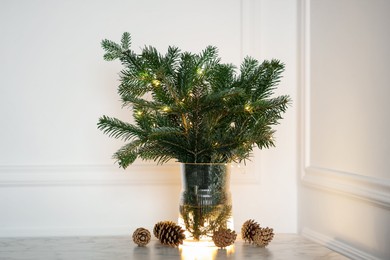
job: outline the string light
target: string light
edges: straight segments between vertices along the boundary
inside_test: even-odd
[[[244,108],[246,110],[244,111],[251,112],[252,110],[252,106],[251,106],[248,104],[246,104]]]
[[[152,85],[156,87],[158,87],[161,83],[162,82],[156,79],[155,79],[153,80],[152,81]]]
[[[170,110],[171,109],[167,106],[164,106],[161,110],[164,112],[169,112]]]
[[[138,116],[140,116],[144,113],[143,112],[139,110],[139,111],[136,112],[137,117]]]
[[[199,76],[202,76],[204,74],[204,70],[202,68],[198,68],[196,72]]]

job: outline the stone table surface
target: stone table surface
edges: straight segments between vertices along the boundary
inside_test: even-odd
[[[139,247],[133,243],[130,236],[123,236],[81,237],[58,237],[36,238],[0,238],[0,260],[25,259],[98,259],[129,259],[152,260],[167,259],[198,260],[229,259],[286,259],[290,260],[321,259],[330,259],[335,260],[347,258],[327,248],[315,243],[296,234],[276,234],[274,240],[265,248],[258,247],[244,242],[238,239],[233,246],[226,249],[219,249],[215,247],[209,247],[181,246],[177,248],[161,245],[158,240],[152,240],[146,247]]]

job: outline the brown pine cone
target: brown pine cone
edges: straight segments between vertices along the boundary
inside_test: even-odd
[[[258,246],[264,247],[268,245],[272,240],[274,236],[273,229],[271,228],[265,227],[267,228],[261,228],[256,231],[256,233],[253,238],[253,242]]]
[[[153,233],[156,238],[161,239],[158,236],[159,233],[161,229],[164,225],[177,225],[174,222],[170,221],[161,221],[157,223],[156,223],[153,230]]]
[[[148,244],[150,242],[151,236],[150,232],[147,229],[143,228],[137,228],[134,232],[132,237],[134,242],[135,243],[139,246],[144,246]]]
[[[255,236],[256,232],[260,227],[260,226],[258,223],[251,219],[245,221],[243,225],[242,224],[241,233],[242,239],[244,239],[244,241],[253,242],[253,237]]]
[[[233,231],[229,229],[221,229],[219,230],[214,232],[212,239],[214,243],[217,247],[224,248],[231,245],[235,242],[237,235],[233,229]]]
[[[178,225],[176,225],[176,223],[170,221],[166,221],[159,224],[156,229],[156,225],[155,227],[156,233],[156,237],[160,240],[161,243],[165,245],[169,245],[175,247],[179,245],[179,244],[183,244],[183,241],[185,238],[184,230]]]

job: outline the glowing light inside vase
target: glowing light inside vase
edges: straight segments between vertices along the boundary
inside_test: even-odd
[[[188,245],[188,244],[193,246],[195,245],[198,247],[213,247],[215,246],[213,242],[211,237],[206,236],[202,236],[201,235],[200,240],[194,240],[192,237],[191,232],[187,231],[185,223],[182,217],[180,216],[179,215],[178,221],[178,225],[179,225],[185,230],[184,235],[185,233],[186,238],[183,244],[184,245]],[[233,217],[231,217],[226,221],[227,227],[226,225],[227,229],[235,230],[234,229]],[[208,222],[204,223],[204,227],[208,226]]]
[[[234,253],[235,249],[234,250],[234,245],[229,246],[224,249],[220,249],[212,244],[212,247],[209,242],[198,241],[196,242],[190,242],[186,241],[184,244],[179,247],[181,258],[181,260],[213,260],[220,256],[225,256],[225,257],[229,256]]]

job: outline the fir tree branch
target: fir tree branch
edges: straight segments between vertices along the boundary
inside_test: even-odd
[[[128,94],[122,94],[122,100],[123,106],[135,105],[136,106],[141,107],[145,109],[149,109],[156,110],[160,109],[163,105],[163,104],[153,101],[149,101],[141,98],[138,98]]]
[[[104,57],[105,60],[109,61],[114,60],[120,57],[122,53],[122,50],[120,45],[112,41],[106,39],[101,42],[102,49],[103,48],[106,52],[103,57]]]
[[[141,141],[137,139],[132,142],[125,145],[118,150],[113,156],[114,159],[117,159],[118,163],[121,167],[125,169],[137,159],[138,151],[139,147],[143,144],[142,143]]]
[[[144,47],[139,55],[130,49],[131,39],[130,34],[124,32],[120,44],[107,40],[102,40],[102,46],[105,51],[104,58],[108,60],[119,59],[124,67],[120,74],[121,82],[118,89],[123,105],[133,107],[134,124],[127,123],[115,118],[104,116],[99,119],[98,128],[111,137],[134,141],[119,150],[114,156],[118,161],[121,167],[126,168],[138,157],[147,160],[153,160],[163,163],[171,159],[175,159],[181,162],[225,162],[245,160],[249,158],[254,147],[267,148],[274,145],[272,125],[278,124],[291,101],[288,96],[271,97],[280,80],[285,65],[278,60],[267,60],[260,63],[254,58],[246,57],[236,73],[235,65],[221,63],[216,47],[209,46],[199,53],[182,52],[176,47],[169,47],[165,55],[160,54],[155,47]]]
[[[145,133],[140,129],[131,124],[127,123],[115,118],[111,118],[106,116],[102,116],[99,120],[98,125],[98,129],[102,130],[104,134],[108,134],[111,137],[118,138],[116,139],[120,138],[125,141],[126,141],[134,137],[144,138],[145,137]]]
[[[124,32],[122,36],[121,42],[121,46],[122,50],[126,51],[127,50],[130,48],[131,44],[131,37],[130,33],[126,32]]]

